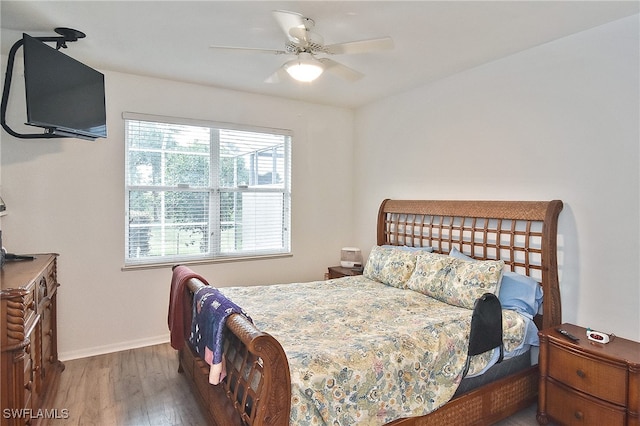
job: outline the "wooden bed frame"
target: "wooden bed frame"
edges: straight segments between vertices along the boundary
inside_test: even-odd
[[[542,285],[544,293],[543,314],[534,318],[539,329],[561,324],[561,310],[557,260],[557,220],[562,207],[562,201],[452,201],[384,200],[379,209],[377,225],[377,245],[432,246],[437,253],[448,253],[454,247],[477,259],[502,259],[511,270],[533,277]],[[187,344],[179,352],[179,371],[185,373],[211,424],[220,426],[241,425],[289,425],[291,390],[289,368],[286,356],[279,342],[269,334],[259,330],[241,315],[231,314],[226,324],[225,356],[228,375],[224,382],[216,386],[208,384],[209,366],[194,354]],[[511,415],[535,402],[538,388],[538,367],[534,366],[455,397],[445,405],[425,416],[395,420],[387,425],[457,425],[490,424]],[[191,304],[194,292],[204,284],[196,279],[190,279],[185,287],[184,308],[185,337],[189,335]]]

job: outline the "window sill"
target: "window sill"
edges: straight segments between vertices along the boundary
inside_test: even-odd
[[[121,271],[132,271],[153,269],[166,268],[170,268],[177,264],[184,265],[198,265],[223,263],[238,262],[273,259],[292,257],[293,253],[287,253],[283,254],[261,255],[256,256],[236,257],[228,257],[212,259],[193,260],[189,260],[161,263],[146,263],[126,265],[122,266]]]

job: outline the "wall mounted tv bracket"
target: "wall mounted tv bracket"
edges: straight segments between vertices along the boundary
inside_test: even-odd
[[[6,112],[13,70],[14,61],[16,52],[23,45],[23,40],[19,39],[12,47],[9,53],[6,72],[4,86],[0,108],[0,121],[3,128],[11,135],[15,137],[24,139],[43,138],[49,139],[54,138],[60,138],[65,136],[50,133],[49,129],[45,129],[45,133],[41,134],[23,134],[16,132],[9,127],[6,122]],[[53,36],[33,37],[43,42],[56,42],[56,50],[62,48],[67,48],[66,42],[74,42],[87,36],[82,32],[71,28],[58,27],[53,30],[60,36]]]

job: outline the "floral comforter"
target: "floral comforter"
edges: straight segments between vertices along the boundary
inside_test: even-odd
[[[428,414],[451,399],[459,384],[467,355],[469,330],[472,311],[444,303],[410,290],[399,289],[358,276],[325,281],[254,287],[219,288],[225,295],[248,312],[257,327],[271,334],[282,344],[289,362],[292,384],[292,406],[290,420],[291,425],[347,425],[351,424],[380,425],[398,418]],[[503,316],[504,331],[512,335],[505,338],[506,349],[523,339],[524,327],[518,325],[517,314]],[[484,354],[474,358],[469,375],[485,367],[490,357]]]

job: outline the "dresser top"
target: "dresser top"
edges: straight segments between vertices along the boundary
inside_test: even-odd
[[[549,340],[567,347],[614,361],[623,361],[631,365],[640,366],[640,343],[635,341],[622,338],[614,335],[610,335],[611,339],[609,343],[605,344],[599,343],[588,339],[586,335],[586,328],[571,324],[566,323],[559,326],[580,339],[577,343],[566,338],[556,331],[556,327],[549,328],[539,332],[540,336],[546,336]]]
[[[32,260],[7,261],[0,270],[0,288],[3,294],[9,290],[25,288],[35,279],[43,273],[51,262],[56,258],[57,254],[36,254]]]

